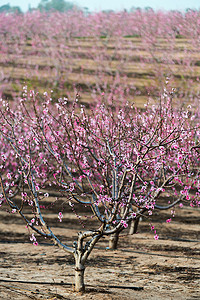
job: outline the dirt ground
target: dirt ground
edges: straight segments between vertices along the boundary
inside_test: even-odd
[[[130,236],[126,230],[121,235],[118,250],[106,250],[108,243],[107,237],[98,243],[88,259],[85,274],[86,294],[73,293],[74,271],[74,264],[73,257],[55,246],[49,241],[38,238],[39,246],[33,246],[30,241],[30,236],[21,219],[16,215],[11,215],[2,210],[0,212],[0,299],[83,299],[107,300],[116,299],[184,299],[188,300],[200,299],[200,210],[189,207],[177,209],[175,218],[170,223],[166,223],[166,219],[170,216],[170,212],[163,212],[155,215],[152,221],[159,236],[159,241],[154,240],[148,221],[142,221],[137,234]],[[78,228],[76,217],[73,213],[65,213],[62,224],[55,220],[53,224],[53,230],[66,242],[75,241]],[[54,214],[44,216],[53,220]]]

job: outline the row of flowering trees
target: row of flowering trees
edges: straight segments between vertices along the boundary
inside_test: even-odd
[[[125,11],[115,12],[97,12],[86,14],[80,10],[74,10],[63,13],[57,12],[42,12],[38,11],[28,12],[24,14],[11,14],[1,13],[0,24],[0,34],[16,36],[20,30],[21,35],[30,38],[37,32],[47,37],[52,30],[56,37],[65,34],[67,38],[74,36],[78,37],[103,36],[134,36],[132,35],[142,36],[148,32],[150,36],[158,36],[162,38],[175,35],[187,37],[190,36],[197,37],[199,34],[199,28],[200,12],[190,10],[186,12],[182,13],[178,11],[165,11],[142,10],[143,9],[130,12]]]
[[[141,111],[133,105],[125,104],[122,108],[115,105],[108,106],[105,101],[87,110],[78,104],[78,96],[71,105],[66,98],[61,98],[55,103],[47,93],[41,96],[33,91],[27,91],[25,86],[23,97],[11,105],[2,99],[0,105],[1,122],[0,127],[0,144],[1,148],[0,167],[0,199],[2,210],[6,206],[10,206],[11,211],[19,214],[24,220],[26,225],[38,234],[53,241],[57,245],[74,256],[75,262],[75,291],[81,291],[85,290],[84,273],[87,259],[95,245],[103,236],[111,236],[111,246],[115,246],[119,233],[125,229],[133,222],[137,223],[140,217],[150,218],[156,209],[167,209],[177,204],[195,206],[200,206],[200,127],[197,114],[189,107],[185,110],[172,107],[172,93],[165,91],[158,103]],[[54,233],[50,223],[46,221],[41,203],[48,194],[42,191],[47,190],[51,196],[51,189],[60,193],[71,206],[81,205],[86,212],[90,211],[88,217],[95,217],[99,226],[82,229],[78,234],[77,239],[72,245],[66,244]],[[37,244],[36,237],[32,234],[33,243]],[[61,211],[58,216],[61,221],[63,216]],[[159,236],[155,230],[154,236],[157,240]]]

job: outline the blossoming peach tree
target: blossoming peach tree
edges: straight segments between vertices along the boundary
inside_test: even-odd
[[[87,110],[79,104],[77,99],[72,103],[64,98],[54,102],[47,93],[41,96],[33,91],[27,92],[25,87],[23,97],[12,105],[1,99],[0,106],[1,121],[0,126],[1,139],[0,176],[0,200],[1,204],[7,205],[22,217],[29,228],[45,238],[53,239],[54,243],[75,257],[75,291],[84,291],[84,272],[87,259],[96,243],[104,236],[111,236],[110,246],[116,243],[119,233],[126,228],[133,222],[137,223],[142,214],[149,219],[156,209],[167,209],[179,203],[199,206],[200,180],[199,166],[200,162],[200,131],[196,116],[192,111],[173,108],[171,94],[166,92],[161,98],[160,103],[139,111],[132,105],[127,104],[122,108],[102,103]],[[73,207],[77,203],[98,220],[98,226],[79,232],[77,239],[71,246],[62,242],[45,218],[41,204],[44,194],[40,192],[49,189],[50,195],[52,189],[58,191]],[[37,245],[36,236],[32,234],[33,243]],[[61,209],[58,216],[62,222],[63,215]],[[32,217],[27,212],[27,207],[31,208]],[[158,236],[155,230],[154,237],[158,240]]]

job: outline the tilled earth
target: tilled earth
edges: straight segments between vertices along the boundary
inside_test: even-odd
[[[40,245],[32,246],[30,239],[30,235],[23,222],[17,215],[11,215],[4,210],[0,210],[0,299],[98,299],[124,299],[184,299],[188,300],[200,299],[200,209],[187,207],[176,210],[176,214],[171,223],[166,223],[166,219],[170,217],[170,212],[166,211],[155,215],[152,220],[159,236],[159,240],[154,240],[154,235],[149,226],[149,221],[141,220],[137,234],[130,236],[126,230],[120,236],[118,251],[105,250],[109,243],[107,238],[101,240],[92,252],[88,260],[85,273],[86,293],[82,294],[73,292],[74,277],[74,261],[71,255],[54,246],[51,241],[36,237]],[[78,231],[83,230],[74,213],[70,212],[64,214],[63,220],[61,224],[54,212],[49,214],[45,213],[45,217],[52,226],[54,232],[60,236],[65,243],[71,244],[76,238]],[[86,225],[91,226],[96,221],[88,220]]]

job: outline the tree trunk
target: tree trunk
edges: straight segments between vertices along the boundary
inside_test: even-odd
[[[110,250],[114,250],[118,248],[117,247],[119,236],[119,232],[117,232],[115,233],[110,236],[109,243],[109,248]]]
[[[138,233],[137,232],[137,231],[139,223],[141,217],[137,218],[136,220],[132,220],[131,223],[129,233],[130,235]]]
[[[74,253],[75,263],[75,291],[78,292],[84,292],[85,290],[84,278],[85,264],[88,257],[95,245],[102,235],[98,233],[96,236],[93,231],[87,231],[83,233],[81,232],[78,233],[78,242],[74,244],[75,249]],[[90,237],[91,239],[85,243],[85,246],[83,246],[83,239]]]
[[[80,256],[76,256],[75,259],[75,291],[78,292],[83,292],[85,291],[84,276],[85,267],[80,261]]]
[[[80,269],[76,267],[75,270],[75,291],[78,292],[84,292],[85,290],[84,278],[84,274],[85,268],[84,267],[81,269]]]
[[[129,234],[132,235],[134,232],[134,223],[136,223],[132,220],[130,224]]]

